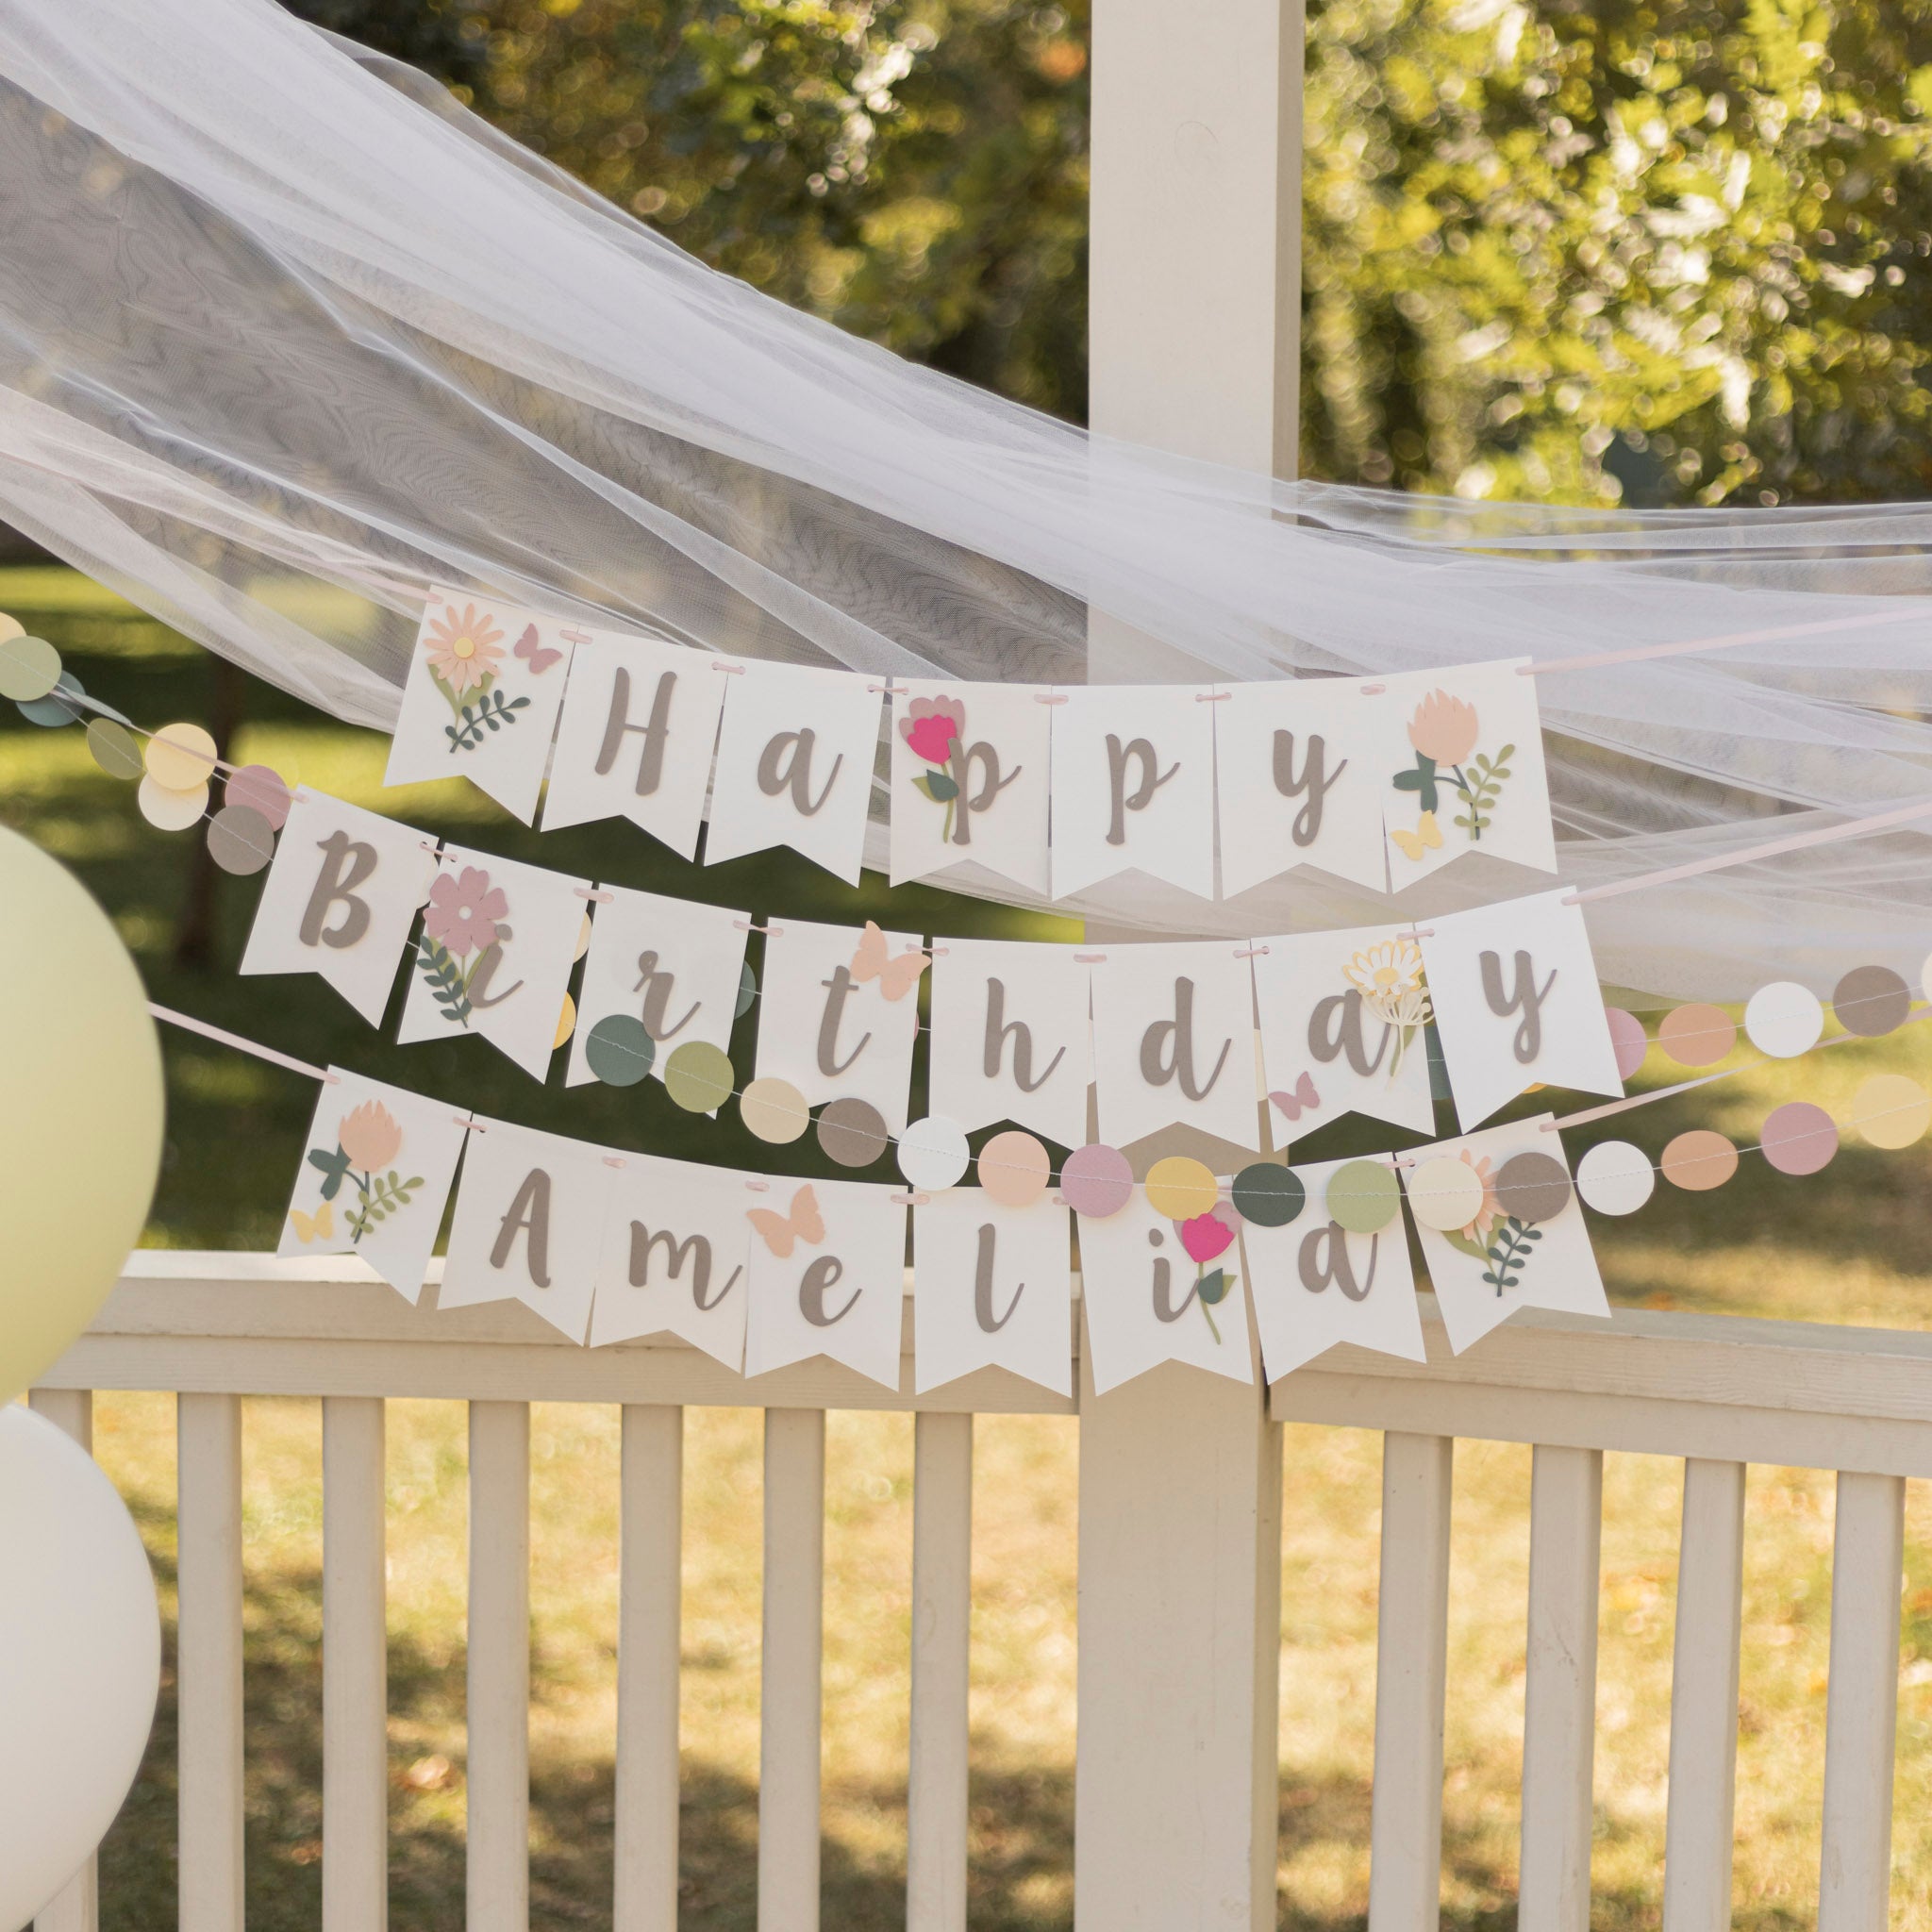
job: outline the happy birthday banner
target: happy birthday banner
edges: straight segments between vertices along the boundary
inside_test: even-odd
[[[541,613],[439,591],[430,597],[412,654],[385,779],[391,786],[459,774],[530,824],[548,772],[544,829],[622,815],[688,859],[694,858],[709,784],[706,864],[785,845],[855,885],[859,877],[884,708],[889,709],[890,882],[895,885],[973,862],[1031,892],[1059,901],[1132,869],[1204,898],[1230,897],[1296,867],[1313,867],[1378,892],[1398,891],[1472,852],[1557,871],[1537,696],[1527,659],[1367,679],[1309,679],[1238,685],[1038,688],[922,680],[882,683],[862,674],[720,657],[664,640],[581,627]]]

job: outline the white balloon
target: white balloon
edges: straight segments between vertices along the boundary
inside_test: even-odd
[[[909,1124],[898,1138],[897,1161],[903,1175],[913,1188],[939,1191],[950,1188],[963,1176],[972,1158],[966,1131],[954,1121],[940,1116],[928,1116]]]
[[[113,1486],[87,1454],[59,1429],[21,1406],[0,1408],[0,1926],[24,1925],[64,1886],[104,1838],[136,1775],[152,1724],[159,1683],[160,1627],[153,1580],[140,1535]]]
[[[1654,1191],[1656,1181],[1655,1168],[1643,1151],[1625,1141],[1608,1141],[1590,1148],[1576,1168],[1575,1186],[1585,1204],[1599,1212],[1610,1215],[1628,1215],[1644,1206]]]
[[[1743,1023],[1748,1039],[1763,1053],[1774,1058],[1794,1058],[1807,1052],[1823,1035],[1824,1017],[1822,1002],[1809,990],[1795,982],[1782,981],[1764,985],[1753,995],[1746,1007]]]

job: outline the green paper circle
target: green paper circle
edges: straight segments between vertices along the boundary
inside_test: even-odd
[[[0,696],[19,702],[30,702],[43,698],[57,687],[62,669],[59,654],[52,642],[29,634],[0,641]]]
[[[89,750],[98,767],[113,778],[130,782],[139,780],[144,773],[144,761],[140,744],[127,728],[112,720],[96,717],[87,725],[87,741]]]
[[[86,694],[80,681],[70,673],[62,671],[52,691],[35,700],[19,703],[17,707],[22,716],[34,724],[50,728],[65,725],[77,721],[80,708],[63,701],[63,693],[81,698]]]
[[[647,1075],[655,1060],[656,1044],[641,1020],[634,1015],[622,1012],[606,1015],[593,1025],[585,1040],[585,1060],[593,1075],[602,1083],[617,1087],[628,1087],[639,1083]]]
[[[1348,1162],[1330,1176],[1325,1193],[1328,1217],[1348,1232],[1375,1233],[1387,1226],[1399,1211],[1399,1183],[1392,1168],[1364,1159]]]
[[[741,964],[740,984],[735,1010],[735,1017],[741,1017],[750,1009],[758,995],[757,979],[748,961]]]
[[[1278,1227],[1291,1224],[1301,1213],[1306,1202],[1306,1188],[1300,1177],[1285,1165],[1263,1161],[1250,1164],[1234,1176],[1230,1199],[1242,1220],[1263,1227]]]
[[[709,1042],[693,1041],[679,1046],[667,1058],[663,1077],[667,1093],[675,1105],[689,1111],[712,1113],[730,1098],[735,1088],[735,1073],[727,1054]]]

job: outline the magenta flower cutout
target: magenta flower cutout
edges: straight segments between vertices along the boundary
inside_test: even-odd
[[[1204,1265],[1221,1256],[1235,1240],[1235,1228],[1212,1210],[1188,1221],[1175,1224],[1176,1232],[1188,1256],[1199,1265]]]
[[[950,762],[955,742],[964,730],[964,701],[943,697],[913,699],[900,725],[900,733],[915,755],[932,765],[942,766]]]
[[[492,888],[487,872],[465,866],[458,876],[443,873],[433,881],[425,916],[425,935],[458,956],[487,949],[498,941],[497,923],[508,917],[508,902],[502,888]]]

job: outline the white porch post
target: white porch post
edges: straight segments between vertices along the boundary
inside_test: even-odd
[[[1275,1925],[1281,1432],[1265,1419],[1264,1393],[1171,1365],[1100,1399],[1083,1390],[1080,1452],[1079,1727],[1076,1779],[1075,1920],[1082,1932],[1262,1932]],[[1298,415],[1302,0],[1095,0],[1091,298],[1091,418],[1096,431],[1284,477],[1293,475]],[[1182,653],[1097,615],[1090,625],[1091,676],[1113,682],[1185,678],[1197,669]]]

